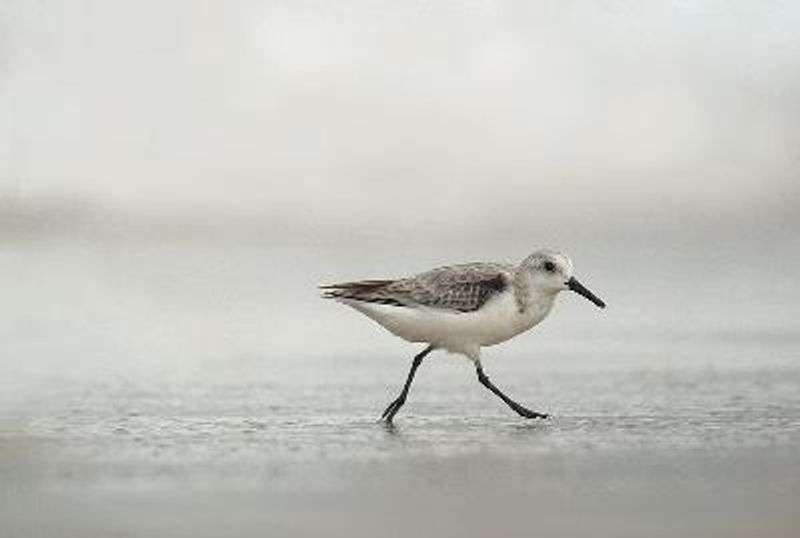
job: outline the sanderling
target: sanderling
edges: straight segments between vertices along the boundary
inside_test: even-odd
[[[547,418],[546,414],[533,411],[512,400],[493,384],[484,372],[480,358],[481,348],[503,342],[535,326],[548,315],[559,292],[568,289],[583,296],[602,309],[606,304],[580,283],[573,275],[573,264],[568,257],[560,253],[544,249],[533,253],[517,265],[494,263],[472,263],[440,267],[411,277],[392,280],[369,280],[321,286],[325,291],[322,297],[335,299],[356,309],[406,341],[429,344],[424,350],[415,356],[400,395],[383,411],[382,417],[389,424],[405,402],[416,372],[424,357],[436,349],[462,354],[474,362],[479,382],[500,398],[513,410],[524,418]]]

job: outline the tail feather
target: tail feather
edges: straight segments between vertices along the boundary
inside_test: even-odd
[[[400,306],[406,306],[389,294],[385,293],[385,288],[396,281],[392,280],[363,280],[365,281],[348,282],[326,285],[320,285],[319,288],[325,290],[322,295],[323,298],[336,299],[347,299],[373,303]]]
[[[360,290],[374,290],[385,287],[396,281],[392,280],[365,280],[363,281],[359,281],[339,283],[327,285],[320,285],[319,289]]]

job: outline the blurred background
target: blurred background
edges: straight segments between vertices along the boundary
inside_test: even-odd
[[[401,467],[378,476],[400,482],[446,513],[424,475],[441,463],[444,488],[499,509],[509,500],[503,487],[489,478],[459,481],[479,453],[513,469],[520,453],[534,467],[500,472],[536,503],[552,498],[560,506],[538,515],[562,531],[561,509],[598,503],[635,446],[649,456],[616,491],[635,505],[642,527],[594,526],[618,537],[670,521],[649,477],[675,477],[672,468],[695,469],[702,482],[670,482],[690,503],[709,503],[706,487],[747,493],[707,506],[711,519],[687,529],[728,536],[728,525],[752,524],[755,534],[792,535],[800,525],[787,501],[798,494],[796,475],[785,475],[800,440],[800,310],[800,249],[800,6],[796,2],[348,1],[0,1],[0,342],[1,473],[18,487],[6,515],[16,533],[27,535],[29,515],[42,498],[17,494],[34,484],[61,487],[39,525],[101,535],[136,518],[128,511],[94,527],[81,520],[63,527],[73,490],[98,506],[110,491],[126,500],[132,486],[147,502],[201,476],[202,503],[221,501],[203,488],[222,477],[252,480],[280,497],[288,490],[365,492],[327,468],[313,477],[284,467],[343,457],[357,467],[362,459],[388,458]],[[563,418],[531,439],[475,385],[470,369],[456,360],[432,361],[407,409],[412,435],[399,444],[372,423],[401,382],[414,350],[343,307],[320,301],[314,286],[327,281],[404,276],[442,264],[482,260],[517,261],[544,245],[570,254],[580,278],[610,305],[602,314],[578,297],[564,297],[547,323],[487,354],[487,370],[522,401]],[[581,453],[599,449],[600,460],[585,457],[527,490],[541,459]],[[483,532],[468,519],[443,523],[439,535]],[[150,531],[200,536],[190,519]],[[510,535],[525,530],[526,507],[508,512]],[[707,471],[708,444],[733,458]],[[358,502],[344,503],[339,513],[357,512]],[[555,494],[544,486],[551,478],[563,486]],[[586,473],[597,478],[586,487],[577,480]],[[299,528],[291,518],[281,522],[287,532]]]
[[[255,230],[261,236],[345,234],[383,237],[524,233],[536,244],[543,229],[573,231],[587,226],[643,237],[663,227],[685,235],[688,227],[713,228],[717,234],[736,228],[797,225],[798,117],[800,11],[794,2],[665,2],[403,2],[198,2],[4,2],[1,13],[0,96],[4,235],[11,235],[10,219],[62,228],[87,220],[219,230],[226,227]]]

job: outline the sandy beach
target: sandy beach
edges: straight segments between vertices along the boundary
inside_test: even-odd
[[[2,422],[0,422],[0,518],[5,536],[795,536],[800,528],[795,499],[800,497],[800,363],[797,361],[796,289],[789,294],[777,278],[757,292],[727,283],[764,271],[781,272],[768,258],[732,248],[724,255],[766,261],[739,272],[718,275],[714,286],[698,292],[703,299],[675,316],[680,297],[694,294],[690,279],[676,277],[686,265],[717,264],[684,245],[671,251],[670,261],[648,271],[645,256],[624,272],[584,266],[585,280],[604,294],[610,307],[600,315],[580,298],[562,297],[551,320],[506,346],[487,349],[485,368],[517,399],[553,414],[553,419],[526,422],[513,415],[474,381],[473,372],[463,357],[435,355],[425,363],[406,409],[389,429],[376,420],[398,388],[414,349],[341,306],[321,301],[314,290],[317,280],[346,272],[342,258],[323,247],[270,246],[252,242],[146,241],[125,236],[13,243],[3,252],[5,277],[25,266],[28,276],[9,292],[4,315]],[[743,302],[752,306],[735,318],[728,310]],[[185,271],[186,264],[204,260],[200,271]],[[636,316],[645,300],[652,316]],[[655,285],[672,278],[673,292]],[[434,259],[424,248],[415,253],[419,259]]]

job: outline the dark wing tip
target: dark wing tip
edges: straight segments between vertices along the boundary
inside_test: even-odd
[[[324,284],[318,285],[318,288],[323,289],[375,289],[383,287],[395,282],[394,280],[364,280],[362,281],[358,281],[329,284]]]
[[[403,303],[393,297],[386,295],[384,289],[385,287],[395,282],[394,280],[363,280],[365,281],[347,282],[334,284],[318,285],[318,289],[325,290],[322,295],[322,298],[331,299],[349,299],[364,302],[376,303],[395,306],[406,306]]]

